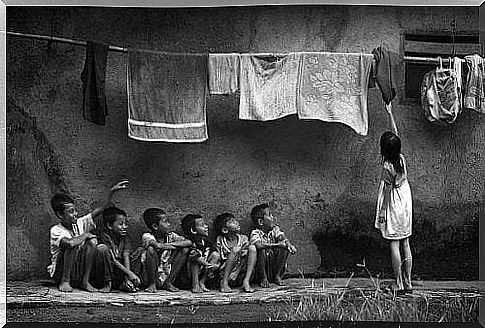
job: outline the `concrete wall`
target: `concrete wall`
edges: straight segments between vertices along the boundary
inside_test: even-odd
[[[378,140],[381,133],[389,129],[388,118],[376,89],[369,89],[369,134],[362,137],[345,125],[315,121],[300,121],[294,116],[271,122],[238,121],[238,95],[210,96],[207,101],[209,140],[201,144],[176,144],[140,142],[127,138],[126,55],[111,51],[108,58],[106,91],[109,110],[108,124],[102,128],[82,119],[80,75],[86,51],[81,47],[9,37],[7,45],[7,170],[8,174],[7,191],[7,267],[9,280],[46,276],[45,267],[49,261],[48,241],[49,227],[57,222],[49,206],[49,200],[54,191],[67,190],[75,197],[81,212],[89,210],[103,197],[111,184],[121,179],[130,179],[131,188],[116,195],[114,202],[128,212],[136,238],[144,230],[139,216],[146,207],[163,207],[175,224],[188,212],[201,213],[209,221],[224,210],[232,212],[242,219],[245,232],[249,229],[249,210],[260,202],[270,202],[282,227],[299,248],[299,255],[291,258],[288,271],[293,274],[336,269],[351,270],[364,256],[372,273],[390,273],[388,246],[373,227],[376,196],[380,171]],[[93,39],[115,45],[176,52],[274,52],[307,51],[368,52],[381,44],[394,53],[396,85],[403,94],[403,65],[399,58],[401,32],[418,30],[440,32],[447,30],[451,19],[456,17],[459,31],[478,31],[478,8],[319,6],[204,8],[197,9],[55,8],[7,7],[7,30],[84,40]],[[478,212],[483,203],[483,182],[479,170],[483,166],[484,115],[465,110],[452,127],[440,127],[427,122],[418,104],[399,99],[395,103],[395,115],[402,137],[414,199],[414,235],[411,241],[415,257],[415,277],[476,279],[478,275]]]

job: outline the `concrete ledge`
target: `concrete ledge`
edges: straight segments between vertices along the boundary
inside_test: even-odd
[[[107,305],[120,306],[131,304],[147,307],[174,306],[191,306],[245,304],[253,304],[272,303],[296,300],[305,295],[322,295],[344,291],[360,293],[365,293],[375,291],[374,283],[370,279],[356,278],[350,280],[345,278],[301,279],[285,279],[285,286],[279,286],[273,285],[269,288],[265,289],[258,287],[254,293],[246,293],[239,289],[235,289],[232,293],[225,294],[215,290],[210,292],[199,294],[194,294],[186,290],[173,293],[165,291],[158,291],[154,293],[143,292],[131,293],[114,292],[110,293],[91,293],[79,290],[69,293],[60,293],[53,284],[45,281],[33,281],[29,282],[17,281],[7,282],[6,294],[7,298],[7,309],[44,307],[54,305],[61,305],[71,307],[94,306]],[[410,297],[424,295],[431,297],[485,297],[485,281],[413,281],[415,293]],[[390,284],[392,280],[377,281],[381,288]]]

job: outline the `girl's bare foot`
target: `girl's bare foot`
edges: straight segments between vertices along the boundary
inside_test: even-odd
[[[69,282],[61,282],[58,287],[59,291],[64,292],[72,292],[73,290],[74,289],[70,286]]]
[[[193,288],[192,289],[192,293],[201,293],[204,291],[199,287],[201,286],[197,286]]]
[[[267,278],[263,278],[260,284],[261,287],[265,288],[269,288],[270,286],[269,282]]]
[[[205,284],[201,282],[200,284],[199,282],[200,287],[203,292],[209,292],[209,290],[205,285]]]
[[[275,284],[279,286],[283,286],[285,285],[281,277],[277,276],[276,278],[275,276]]]
[[[220,291],[223,293],[230,293],[232,290],[227,283],[221,283],[221,287]]]
[[[243,290],[248,293],[253,293],[255,290],[251,287],[249,283],[243,283]]]

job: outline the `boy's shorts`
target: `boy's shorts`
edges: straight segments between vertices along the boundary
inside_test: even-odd
[[[247,271],[247,261],[248,257],[246,252],[244,255],[238,254],[237,258],[235,259],[233,267],[230,273],[228,278],[228,282],[230,286],[241,286]],[[220,278],[222,279],[224,274],[225,266],[227,262],[225,260],[220,269]]]
[[[85,261],[86,251],[87,247],[84,247],[85,244],[74,247],[71,251],[73,252],[74,260],[73,267],[71,268],[70,281],[70,286],[76,288],[80,286],[82,281],[83,275],[85,271]],[[56,285],[59,285],[63,274],[64,258],[65,251],[62,247],[57,258],[56,268],[54,274],[52,278],[55,281]]]
[[[265,252],[266,254],[266,261],[265,265],[267,276],[269,281],[274,281],[276,274],[276,270],[277,258],[279,257],[279,253],[283,250],[275,249],[262,249],[264,250],[260,250],[260,252]],[[262,278],[263,276],[258,267],[259,266],[256,266],[255,271],[255,279],[259,282]],[[287,261],[286,261],[281,273],[281,277],[285,273],[287,264]]]

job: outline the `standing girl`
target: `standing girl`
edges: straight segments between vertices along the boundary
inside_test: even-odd
[[[410,187],[407,178],[407,174],[406,165],[404,157],[401,153],[401,141],[397,134],[390,132],[386,132],[381,135],[380,144],[383,166],[381,180],[378,195],[375,227],[381,230],[382,236],[386,239],[390,241],[391,259],[393,269],[396,279],[396,285],[391,289],[398,295],[402,295],[406,293],[412,293],[411,279],[412,257],[409,243],[409,239],[412,229],[412,199]],[[402,257],[401,254],[401,245],[402,247]]]

